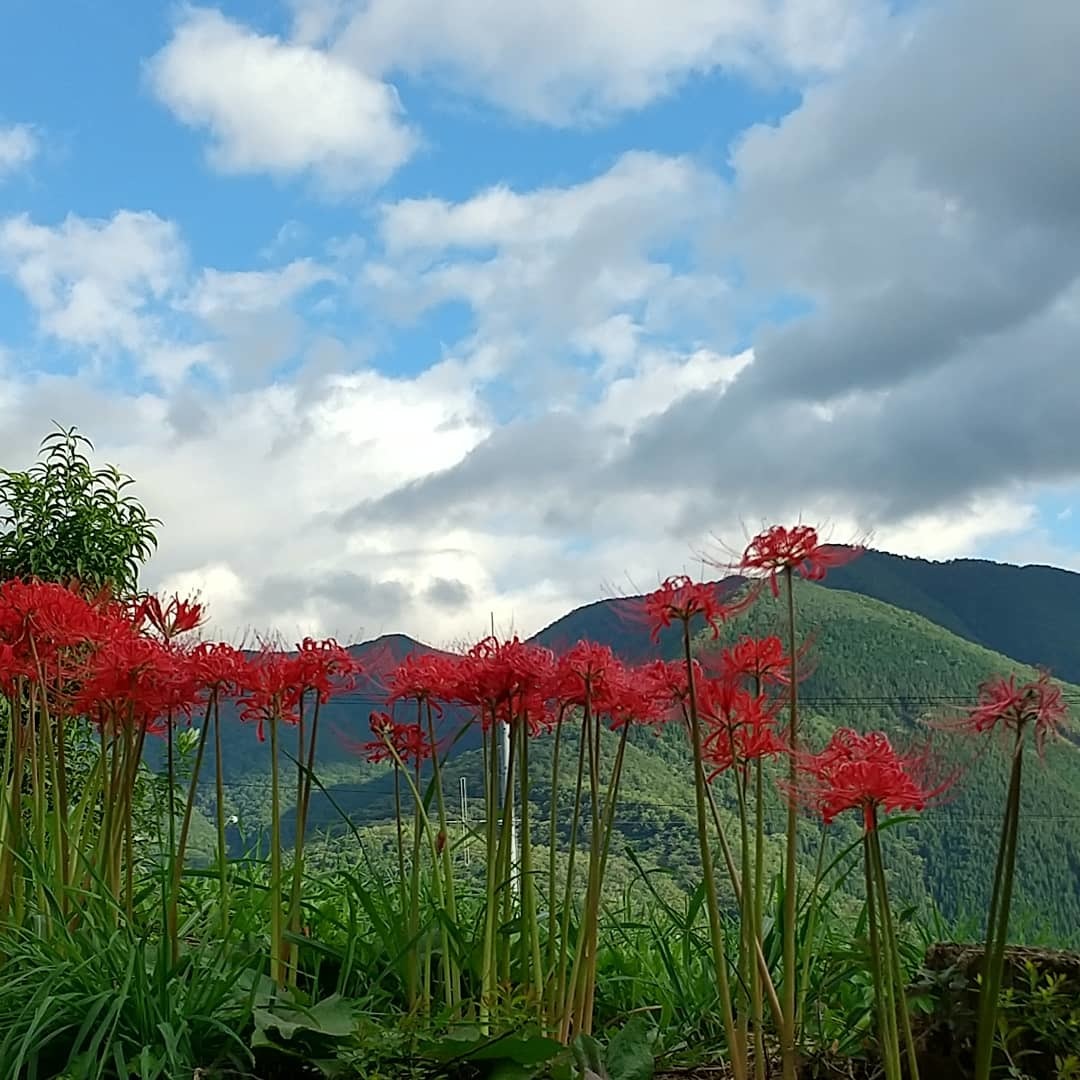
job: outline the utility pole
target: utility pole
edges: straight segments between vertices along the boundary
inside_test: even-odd
[[[512,789],[509,793],[511,878],[510,883],[511,894],[517,900],[520,890],[519,865],[520,861],[515,793]],[[511,735],[508,723],[496,724],[498,736],[500,755],[500,789],[499,798],[500,810],[506,797],[511,745],[510,741]],[[491,616],[491,637],[495,638],[494,612]]]

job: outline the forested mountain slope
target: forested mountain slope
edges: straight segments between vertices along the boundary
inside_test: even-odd
[[[988,852],[994,851],[1005,786],[1003,746],[941,731],[962,705],[973,701],[978,684],[993,673],[1031,672],[996,652],[960,637],[918,615],[857,594],[800,582],[797,592],[800,635],[808,637],[810,674],[801,687],[807,737],[822,742],[834,727],[883,728],[901,745],[932,740],[941,775],[956,776],[952,787],[921,819],[891,834],[897,891],[913,899],[931,895],[950,917],[983,910],[989,886]],[[1025,789],[1017,874],[1017,908],[1037,915],[1062,934],[1080,925],[1080,749],[1065,739],[1048,747],[1044,761],[1032,760]],[[649,865],[667,868],[678,882],[691,881],[695,865],[692,794],[682,733],[672,727],[660,737],[640,732],[628,755],[619,822],[623,837]],[[367,739],[367,715],[379,698],[375,686],[369,686],[325,708],[317,769],[331,796],[316,794],[309,818],[314,829],[341,831],[340,809],[359,825],[386,820],[392,812],[391,771],[362,762],[347,742]],[[580,608],[537,637],[546,643],[565,645],[583,636],[602,641],[636,661],[649,656],[648,632],[634,616],[634,601],[621,599]],[[265,756],[250,726],[234,724],[226,742],[233,803],[247,830],[257,829],[266,809]],[[482,817],[480,764],[475,739],[465,738],[446,773],[446,791],[455,809],[459,777],[466,776],[475,821]],[[783,632],[781,609],[766,590],[756,604],[726,627],[720,643],[746,633]],[[544,821],[549,797],[543,775],[550,748],[540,738],[533,756],[538,778],[532,793]],[[811,866],[817,850],[812,829],[804,833],[803,864]],[[770,813],[770,828],[779,839],[783,819],[777,802]],[[386,642],[360,647],[360,655],[384,655]],[[449,710],[444,722],[449,729],[464,721],[463,713]],[[660,650],[672,656],[678,642],[662,638]],[[407,638],[393,640],[395,656],[410,648]],[[731,802],[722,778],[716,788],[722,801]],[[1070,701],[1080,703],[1080,689],[1067,688]],[[839,825],[839,834],[854,828],[854,821]],[[706,635],[698,647],[715,647]]]

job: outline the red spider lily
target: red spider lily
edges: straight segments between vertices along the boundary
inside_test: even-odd
[[[670,715],[670,700],[660,692],[652,675],[646,668],[626,669],[620,683],[608,697],[605,708],[610,717],[612,730],[617,730],[625,724],[634,724],[656,727],[666,722]]]
[[[919,776],[926,762],[926,755],[904,756],[896,752],[885,735],[878,732],[862,735],[848,729],[837,729],[821,754],[804,756],[798,765],[803,781],[800,791],[828,824],[839,814],[850,809],[862,809],[865,829],[872,830],[875,826],[877,811],[923,810],[929,801],[944,790],[947,782],[931,790]]]
[[[754,679],[761,687],[770,683],[783,684],[790,682],[790,660],[780,639],[775,636],[756,638],[747,636],[742,638],[735,644],[722,650],[720,658],[721,677],[726,681],[738,681],[742,679]]]
[[[312,692],[320,704],[325,704],[333,694],[350,689],[361,666],[332,639],[318,641],[308,638],[301,642],[297,653],[293,654],[264,650],[238,668],[237,680],[241,721],[256,721],[258,740],[264,741],[264,722],[273,717],[287,724],[297,724],[305,695]]]
[[[689,682],[686,663],[679,661],[668,661],[658,660],[648,663],[639,669],[641,680],[649,685],[650,692],[665,718],[676,716],[685,716],[689,695]],[[705,679],[701,664],[695,658],[692,662],[695,687],[699,687]]]
[[[389,686],[388,703],[407,700],[429,703],[438,714],[442,711],[440,702],[456,698],[461,676],[457,657],[451,655],[408,653],[390,675],[388,682]]]
[[[552,718],[547,705],[548,693],[555,667],[555,655],[548,649],[522,642],[516,637],[502,643],[493,637],[484,638],[458,660],[452,693],[455,701],[479,709],[484,730],[493,722],[525,722],[533,734],[551,726]]]
[[[558,659],[551,682],[552,694],[563,707],[584,707],[587,700],[593,711],[606,711],[606,701],[617,693],[625,676],[625,669],[609,647],[588,641],[580,641]]]
[[[744,766],[751,761],[787,753],[788,747],[775,731],[775,705],[764,695],[753,695],[732,679],[713,679],[703,681],[699,705],[702,716],[711,729],[703,744],[703,756],[716,769],[709,779],[735,765]]]
[[[273,716],[286,723],[297,723],[302,692],[295,682],[295,665],[287,654],[265,649],[246,661],[238,676],[240,719],[244,721],[255,721],[258,741],[265,741],[264,723]]]
[[[101,641],[128,625],[117,608],[106,603],[95,605],[77,593],[60,585],[47,582],[14,580],[0,584],[0,639],[34,660],[36,666],[45,666],[63,650],[80,648]]]
[[[148,595],[137,600],[134,610],[134,622],[137,627],[148,625],[158,633],[164,640],[169,641],[180,635],[194,630],[202,624],[204,616],[202,605],[192,600],[184,600],[174,595],[164,606],[156,595]]]
[[[221,693],[237,693],[243,681],[247,661],[242,652],[225,643],[199,643],[188,655],[197,681],[206,691]]]
[[[434,748],[419,723],[398,724],[386,712],[371,712],[369,723],[375,740],[359,745],[359,752],[371,763],[394,762],[396,766],[399,758],[402,764],[417,767],[432,756]]]
[[[785,570],[794,570],[808,580],[824,580],[827,570],[847,563],[862,553],[862,547],[822,544],[819,540],[817,529],[807,525],[797,525],[790,528],[776,525],[760,533],[750,541],[738,565],[741,570],[763,571],[767,573],[773,595],[779,595],[778,574]]]
[[[298,645],[298,653],[290,658],[294,665],[294,677],[301,692],[314,692],[322,705],[334,694],[355,688],[356,678],[363,673],[363,666],[333,639],[317,640],[306,638]]]
[[[714,638],[719,636],[719,625],[744,608],[753,600],[752,593],[726,605],[720,597],[722,586],[716,583],[694,583],[686,574],[666,578],[660,587],[637,602],[651,628],[650,639],[657,642],[662,631],[677,622],[687,624],[697,616],[701,616],[712,631]]]
[[[80,683],[72,702],[75,711],[92,718],[101,726],[145,728],[148,732],[161,734],[165,727],[159,722],[166,717],[190,717],[192,710],[199,702],[201,687],[189,655],[156,640],[132,633],[115,635],[93,652],[80,673]]]
[[[1000,724],[1011,731],[1022,732],[1029,724],[1034,726],[1036,746],[1041,754],[1048,737],[1058,735],[1061,726],[1067,717],[1067,710],[1060,687],[1051,684],[1049,672],[1043,672],[1036,680],[1017,686],[1016,676],[994,676],[979,687],[977,702],[957,725],[964,730],[975,733],[981,733],[992,730]]]

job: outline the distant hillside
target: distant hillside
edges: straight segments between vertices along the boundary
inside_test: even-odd
[[[956,634],[1028,664],[1048,666],[1057,677],[1080,684],[1080,574],[1047,566],[1017,566],[973,559],[936,562],[870,550],[856,560],[829,573],[825,586],[859,593],[921,615]]]
[[[885,728],[901,745],[928,737],[936,721],[972,699],[978,683],[993,673],[1023,668],[1010,659],[962,638],[916,614],[852,593],[799,583],[800,632],[812,638],[813,672],[803,686],[807,736],[822,742],[834,727]],[[939,734],[935,737],[944,770],[962,774],[955,788],[919,822],[893,835],[891,863],[899,892],[911,898],[932,896],[949,915],[981,911],[989,887],[987,853],[994,850],[1005,781],[1005,766],[1000,745]],[[1067,741],[1048,748],[1045,763],[1032,763],[1024,796],[1026,813],[1019,842],[1018,906],[1036,913],[1060,935],[1080,925],[1080,751]],[[624,840],[647,862],[686,882],[694,874],[693,803],[683,737],[674,727],[659,738],[642,733],[628,756],[620,829]],[[332,798],[358,825],[385,821],[392,811],[391,771],[363,763],[340,741],[339,732],[359,741],[367,737],[367,715],[379,702],[377,687],[370,685],[324,710],[318,771]],[[579,609],[537,636],[546,643],[564,647],[583,635],[606,643],[635,661],[656,654],[630,600],[614,600]],[[226,749],[231,801],[248,832],[264,819],[268,796],[264,751],[249,726],[228,725]],[[475,740],[463,740],[445,779],[453,806],[459,777],[466,776],[477,817],[481,816],[479,756]],[[766,590],[760,601],[726,628],[721,642],[746,632],[763,633],[782,629],[781,611]],[[310,818],[314,830],[341,830],[339,813],[326,796],[315,793]],[[395,657],[412,647],[408,639],[394,637],[357,648],[360,655],[375,659],[391,648]],[[770,822],[778,852],[784,820],[777,803]],[[802,860],[811,865],[817,841],[807,829]],[[548,795],[543,781],[534,784],[534,799],[545,809]],[[672,656],[679,646],[670,635],[661,641],[660,650]],[[452,730],[465,718],[449,709],[443,722]],[[545,740],[539,740],[532,760],[540,766],[546,756]],[[1070,701],[1080,702],[1080,689],[1069,688]]]

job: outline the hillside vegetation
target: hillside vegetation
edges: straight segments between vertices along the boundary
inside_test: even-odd
[[[964,639],[921,616],[858,594],[802,583],[797,590],[801,634],[810,640],[807,661],[812,670],[800,689],[807,731],[820,744],[836,726],[885,730],[901,746],[932,741],[936,770],[953,785],[919,821],[895,830],[893,867],[899,894],[916,903],[932,899],[949,918],[962,918],[984,910],[990,884],[986,853],[995,850],[1006,771],[1001,748],[941,730],[975,694],[977,686],[993,673],[1032,672],[1001,654]],[[1080,750],[1066,739],[1048,747],[1043,762],[1032,761],[1031,781],[1025,786],[1016,889],[1017,910],[1038,913],[1039,930],[1060,938],[1080,925]],[[660,734],[638,732],[628,751],[619,818],[619,839],[645,866],[662,870],[679,886],[693,882],[696,871],[692,796],[683,733],[673,727]],[[354,744],[367,738],[367,713],[380,701],[376,686],[369,685],[325,708],[317,771],[330,796],[315,792],[309,816],[310,827],[336,835],[345,828],[341,811],[362,828],[393,818],[391,771],[359,760]],[[611,645],[617,653],[635,660],[674,655],[678,644],[668,637],[655,647],[634,615],[633,600],[616,599],[578,609],[536,637],[538,641],[560,646],[584,637]],[[240,723],[229,725],[224,755],[230,777],[229,800],[240,821],[235,840],[242,847],[266,820],[269,781],[254,731]],[[461,740],[443,782],[457,821],[459,778],[466,777],[473,825],[483,816],[480,756],[470,736]],[[727,626],[718,643],[706,635],[697,640],[704,652],[744,634],[782,633],[781,611],[767,590],[757,603]],[[801,862],[809,874],[817,856],[817,834],[812,826],[803,832]],[[768,821],[778,859],[784,820],[777,800]],[[539,783],[533,793],[539,821],[548,820],[548,790]],[[545,775],[551,740],[539,740],[535,752],[540,774]],[[449,708],[441,721],[445,733],[453,732],[464,716]],[[385,642],[359,648],[360,656],[382,656]],[[625,859],[618,859],[613,872],[628,881],[633,876]],[[574,761],[575,739],[567,737],[564,761]],[[855,835],[853,824],[833,826],[839,837]],[[560,807],[561,828],[568,828],[570,806]],[[282,827],[289,837],[293,822],[287,807]],[[393,654],[406,650],[408,639],[396,638]],[[1068,688],[1069,700],[1080,703],[1080,689]]]

